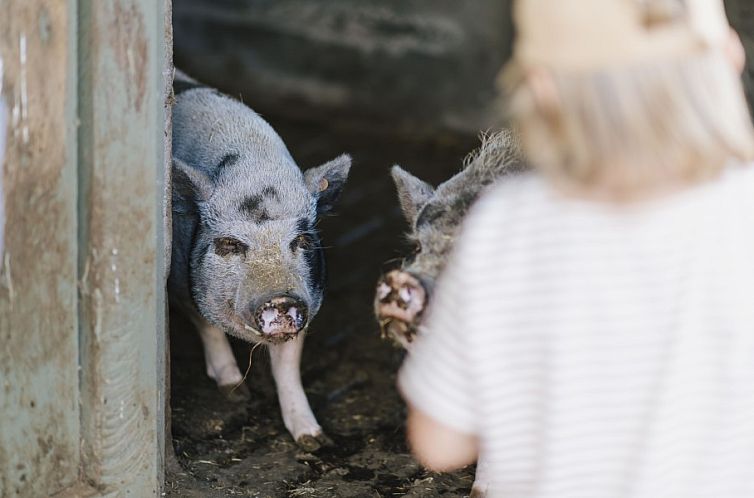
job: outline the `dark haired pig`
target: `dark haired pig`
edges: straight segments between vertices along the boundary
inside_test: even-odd
[[[227,395],[249,396],[225,333],[252,343],[263,343],[268,347],[284,423],[296,441],[306,449],[315,449],[325,439],[302,388],[299,364],[306,330],[322,303],[325,273],[323,253],[315,226],[318,216],[331,210],[347,178],[351,160],[346,154],[302,174],[279,136],[267,122],[240,102],[202,85],[179,73],[174,84],[176,101],[173,112],[173,248],[169,292],[171,302],[189,316],[198,329],[204,346],[207,373]]]
[[[402,210],[411,228],[409,238],[415,245],[414,254],[403,261],[400,269],[391,271],[382,277],[378,283],[375,301],[375,311],[383,335],[409,350],[428,305],[435,282],[445,266],[464,217],[473,203],[487,186],[506,175],[522,171],[525,167],[515,135],[507,130],[489,137],[484,137],[481,147],[467,158],[464,170],[435,188],[395,166],[391,172],[396,185]],[[471,496],[484,497],[491,479],[483,457],[477,462],[477,470]]]
[[[463,219],[470,207],[485,187],[505,174],[521,171],[524,167],[517,140],[513,133],[506,130],[489,137],[484,137],[480,149],[468,157],[461,172],[435,188],[408,173],[396,165],[391,172],[396,186],[401,207],[411,229],[408,237],[415,246],[414,254],[403,260],[400,269],[391,271],[382,277],[378,283],[375,301],[375,311],[383,335],[408,349],[414,337],[430,298],[435,281],[444,267]]]

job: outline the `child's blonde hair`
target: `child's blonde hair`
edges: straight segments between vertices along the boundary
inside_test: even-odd
[[[589,72],[547,71],[547,82],[551,85],[552,101],[546,104],[528,82],[526,72],[514,62],[504,71],[502,79],[507,95],[507,112],[521,134],[523,147],[532,164],[562,188],[616,200],[630,199],[657,191],[695,183],[716,176],[730,160],[749,161],[754,159],[754,133],[739,76],[720,50],[709,49],[702,54],[668,61],[609,68]]]

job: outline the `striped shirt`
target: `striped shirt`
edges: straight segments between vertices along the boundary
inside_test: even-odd
[[[713,498],[754,497],[754,168],[730,167],[720,179],[657,200],[621,206],[564,198],[534,174],[507,180],[485,196],[471,212],[434,297],[426,325],[399,376],[400,388],[415,407],[449,427],[479,437],[481,453],[492,472],[492,496],[523,498]]]

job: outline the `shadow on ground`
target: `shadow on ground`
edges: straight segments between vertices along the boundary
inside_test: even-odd
[[[167,497],[216,497],[235,496],[258,497],[466,497],[473,481],[473,467],[453,474],[430,474],[419,467],[409,455],[404,434],[405,408],[395,389],[395,376],[404,354],[380,339],[371,306],[375,283],[385,264],[401,254],[404,225],[387,169],[395,162],[435,184],[459,170],[463,156],[476,146],[474,137],[439,137],[430,142],[338,129],[327,129],[315,124],[297,124],[272,121],[302,168],[318,165],[344,151],[351,153],[355,163],[337,215],[322,221],[321,228],[328,258],[330,281],[322,310],[311,326],[302,364],[303,382],[317,418],[335,444],[312,454],[298,449],[282,424],[266,352],[259,348],[255,351],[246,382],[253,396],[248,403],[232,403],[224,400],[205,373],[199,337],[180,316],[171,315],[172,433],[179,465],[171,464],[166,485]],[[249,365],[249,345],[235,340],[234,347],[242,371]]]

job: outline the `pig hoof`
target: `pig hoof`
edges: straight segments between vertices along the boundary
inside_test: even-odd
[[[247,386],[243,381],[239,384],[234,384],[228,385],[218,386],[220,391],[226,399],[232,402],[242,402],[247,401],[251,398],[251,394]]]
[[[334,444],[330,438],[323,433],[315,435],[304,435],[299,437],[296,441],[297,445],[303,450],[309,453],[315,452],[323,447],[331,446]]]

